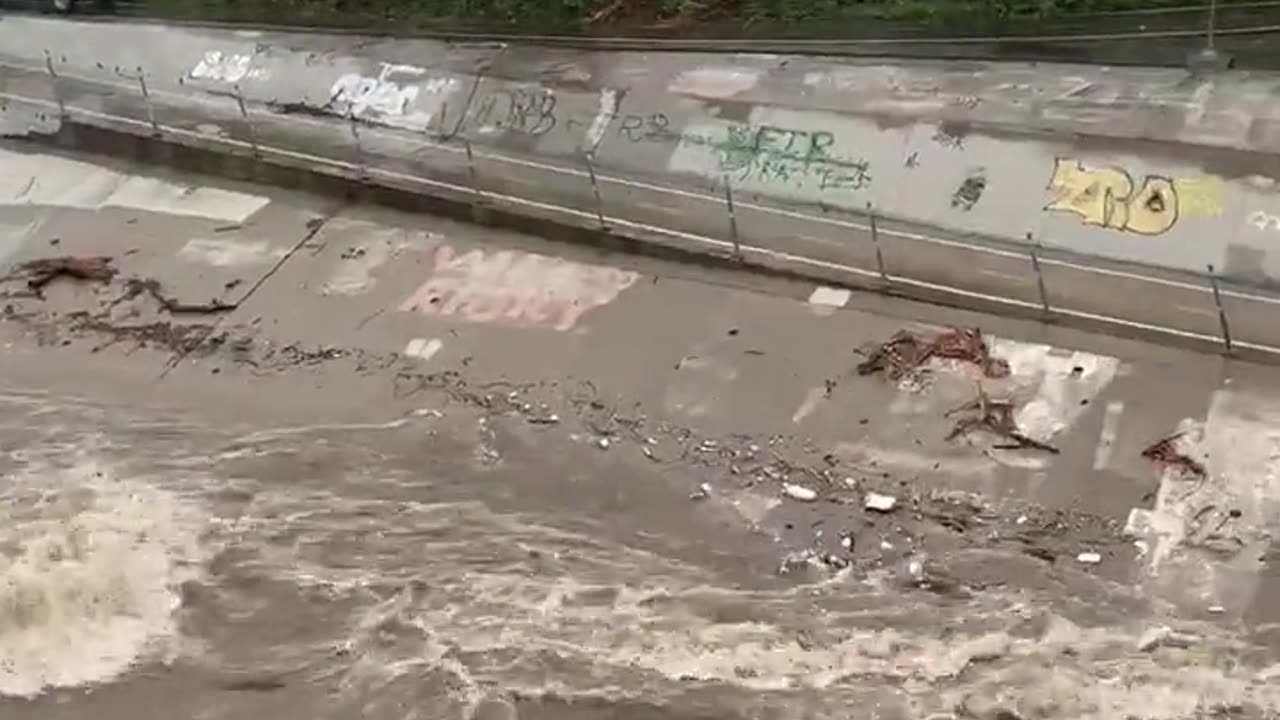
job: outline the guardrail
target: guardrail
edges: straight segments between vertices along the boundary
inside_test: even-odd
[[[491,207],[745,264],[785,270],[861,288],[1132,335],[1187,342],[1229,353],[1280,361],[1280,324],[1271,321],[1280,305],[1280,295],[1223,281],[1211,265],[1198,275],[1127,266],[1040,247],[1029,232],[1026,247],[979,241],[885,216],[869,205],[864,212],[841,215],[744,198],[727,176],[705,191],[611,173],[586,152],[574,167],[476,147],[470,139],[440,131],[421,134],[375,127],[351,118],[287,115],[246,102],[238,87],[225,95],[187,95],[148,87],[146,70],[118,71],[116,81],[78,77],[59,70],[51,53],[42,68],[0,63],[0,75],[22,80],[27,92],[0,91],[11,113],[24,108],[37,121],[69,121],[184,145],[213,149],[259,162],[291,166],[356,181],[409,190],[470,204],[478,220]],[[198,100],[200,115],[238,121],[236,136],[209,133],[162,119],[166,112],[189,111]],[[319,151],[286,146],[285,134],[319,126],[331,131],[345,123],[345,141]],[[834,255],[791,251],[778,233],[820,233],[841,244]],[[114,111],[76,105],[66,98],[95,92],[112,99]],[[395,146],[404,159],[395,165],[379,147]]]

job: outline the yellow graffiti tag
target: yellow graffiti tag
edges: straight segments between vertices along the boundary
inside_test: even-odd
[[[1165,233],[1177,221],[1179,209],[1178,195],[1172,180],[1157,176],[1148,176],[1137,190],[1128,173],[1121,169],[1110,167],[1087,169],[1078,159],[1057,159],[1048,187],[1057,197],[1044,208],[1048,211],[1074,213],[1086,224],[1148,235]]]
[[[1225,186],[1221,178],[1211,176],[1191,178],[1175,178],[1174,184],[1178,199],[1180,217],[1192,217],[1213,218],[1222,216],[1225,197]]]

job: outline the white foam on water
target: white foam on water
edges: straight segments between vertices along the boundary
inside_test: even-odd
[[[112,680],[143,658],[168,659],[176,651],[178,584],[197,574],[199,521],[193,507],[147,484],[111,477],[107,470],[86,462],[71,469],[29,470],[0,484],[0,695],[32,697],[49,688],[78,686]]]

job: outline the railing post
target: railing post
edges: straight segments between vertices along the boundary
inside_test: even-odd
[[[65,120],[68,116],[59,78],[55,70],[51,54],[45,49],[46,67],[51,79],[51,85],[54,96],[59,108],[60,118]]]
[[[145,79],[145,75],[143,69],[139,66],[137,69],[137,78],[139,82],[141,91],[147,110],[149,122],[151,126],[153,134],[157,136],[161,134],[156,120],[154,108]]]
[[[592,151],[588,150],[583,153],[585,162],[589,175],[596,207],[596,213],[601,230],[606,230],[607,227],[603,210],[603,205],[597,177],[594,167]]]
[[[723,176],[725,191],[726,205],[729,219],[731,238],[733,245],[733,254],[735,259],[740,260],[742,259],[740,240],[732,189],[730,177],[727,174]]]
[[[348,115],[350,132],[353,138],[356,160],[358,179],[364,180],[368,178],[361,141],[358,129],[358,122],[353,112]]]
[[[1027,231],[1026,239],[1030,247],[1029,251],[1032,267],[1035,273],[1040,302],[1043,315],[1047,320],[1051,315],[1051,310],[1047,296],[1046,287],[1038,254],[1039,245],[1035,243],[1033,233]]]
[[[261,152],[257,140],[255,127],[248,115],[246,106],[239,84],[234,84],[233,88],[240,113],[247,130],[253,154],[256,159],[261,159]]]
[[[877,267],[880,276],[883,283],[887,285],[889,281],[881,247],[879,242],[877,218],[873,204],[868,201],[867,208],[871,234]]]
[[[1222,302],[1219,283],[1214,266],[1211,264],[1207,266],[1213,297],[1219,317],[1220,326],[1222,338],[1226,354],[1230,355],[1232,352],[1232,342],[1228,317],[1224,306]]]

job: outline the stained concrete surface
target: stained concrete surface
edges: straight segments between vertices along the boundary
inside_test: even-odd
[[[1217,343],[1222,335],[1206,272],[1221,273],[1237,344],[1280,347],[1268,315],[1275,306],[1273,253],[1275,78],[1265,73],[1192,74],[1171,69],[973,63],[873,62],[769,56],[619,53],[272,34],[129,26],[87,26],[18,18],[3,25],[7,107],[0,122],[19,133],[56,130],[59,97],[79,123],[150,138],[153,117],[166,140],[245,154],[257,142],[269,159],[433,193],[483,190],[529,214],[552,212],[562,223],[593,224],[600,209],[617,229],[708,253],[722,253],[734,234],[724,203],[725,176],[736,187],[738,237],[755,263],[799,265],[811,273],[842,273],[844,282],[873,284],[878,269],[867,207],[876,208],[882,256],[902,292],[923,298],[945,290],[953,303],[993,297],[1020,313],[1041,303],[1029,253],[1035,250],[1044,269],[1047,299],[1063,320],[1092,324],[1101,317],[1192,334],[1198,343]],[[1116,184],[1109,196],[1130,198],[1148,178],[1169,179],[1177,197],[1161,198],[1170,226],[1131,232],[1108,203],[1055,184],[1057,161],[1079,161],[1085,175]],[[84,26],[115,50],[109,61],[67,39]],[[791,145],[819,143],[826,159],[816,166]],[[591,151],[601,204],[597,205],[583,155]],[[1075,211],[1047,209],[1074,191]],[[141,100],[139,71],[148,84],[151,109]],[[46,49],[58,78],[53,81],[43,61]]]
[[[4,472],[16,548],[60,547],[74,556],[10,553],[20,611],[0,624],[4,690],[64,684],[33,699],[0,699],[0,717],[99,717],[542,718],[846,717],[850,706],[872,708],[874,717],[995,716],[1189,718],[1227,706],[1257,718],[1280,707],[1265,670],[1275,662],[1275,567],[1277,370],[1182,351],[855,293],[837,307],[809,302],[813,285],[621,256],[433,218],[81,156],[77,176],[111,181],[67,184],[59,159],[44,157],[29,195],[43,201],[0,206],[6,272],[3,332]],[[947,362],[903,385],[853,371],[869,349],[904,327],[930,333],[951,325],[980,327],[1014,374],[1000,381]],[[975,382],[1016,403],[1020,427],[1060,453],[1008,450],[980,431],[949,441],[949,411],[973,397]],[[23,262],[62,255],[110,257],[118,273],[108,284],[57,279],[33,298]],[[1147,445],[1178,430],[1209,473],[1199,480],[1163,470],[1139,455]],[[1196,637],[1189,646],[1137,650],[1140,638],[1167,624]],[[108,638],[100,667],[67,651],[77,639]],[[897,498],[888,514],[861,507],[872,490]],[[816,503],[788,496],[788,483],[819,493]],[[1148,511],[1154,532],[1130,527],[1134,511]],[[145,621],[141,636],[120,630],[133,615]],[[1104,678],[1122,678],[1123,689],[1094,693]],[[227,223],[228,208],[254,208],[241,222]],[[87,547],[61,531],[96,533]],[[186,306],[166,313],[157,296]],[[198,325],[196,334],[153,329]]]

